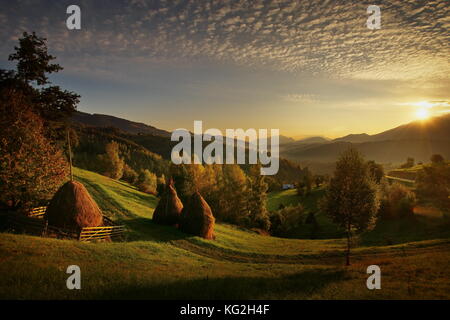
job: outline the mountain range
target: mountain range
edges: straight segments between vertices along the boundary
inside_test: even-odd
[[[407,157],[412,157],[417,161],[428,161],[432,154],[439,153],[449,160],[450,156],[450,113],[442,116],[429,119],[425,121],[415,121],[374,135],[362,134],[352,134],[332,140],[322,137],[313,137],[297,140],[280,135],[280,157],[318,168],[327,163],[334,163],[342,151],[351,146],[356,147],[368,159],[383,163],[399,164],[405,161]],[[170,151],[170,132],[142,123],[135,122],[113,116],[97,114],[90,114],[78,111],[73,118],[74,122],[88,127],[113,128],[121,130],[136,142],[143,145],[151,151],[165,155]]]
[[[362,134],[352,134],[329,141],[306,143],[295,142],[281,145],[280,150],[281,156],[291,160],[302,162],[334,162],[342,151],[351,146],[356,147],[366,158],[383,163],[390,163],[397,164],[405,161],[407,157],[412,157],[417,161],[429,161],[431,155],[437,153],[442,154],[446,159],[450,158],[450,113],[442,116],[429,119],[425,121],[415,121],[374,135]]]

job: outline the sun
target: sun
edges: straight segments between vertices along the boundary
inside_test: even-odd
[[[417,119],[421,120],[425,120],[425,119],[429,118],[430,114],[429,110],[426,108],[421,108],[416,111],[416,115]]]

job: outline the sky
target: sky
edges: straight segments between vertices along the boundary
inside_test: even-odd
[[[318,135],[333,138],[352,133],[377,133],[430,115],[435,116],[450,112],[450,5],[447,0],[415,1],[322,1],[252,0],[224,1],[160,0],[156,1],[130,0],[49,1],[41,0],[0,0],[0,68],[14,68],[6,59],[25,30],[47,38],[49,51],[65,69],[51,78],[53,82],[82,95],[78,109],[85,112],[107,114],[145,123],[170,131],[179,128],[193,129],[193,120],[203,120],[203,128],[279,129],[282,135],[298,138]],[[81,8],[81,30],[68,30],[66,7],[75,4]],[[378,5],[381,10],[381,29],[372,30],[366,27],[368,5]]]

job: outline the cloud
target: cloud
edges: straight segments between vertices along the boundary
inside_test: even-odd
[[[283,96],[282,95],[282,99],[289,102],[309,103],[314,103],[318,101],[318,97],[312,94],[288,94]]]
[[[450,72],[450,65],[448,61],[450,14],[447,0],[417,1],[378,1],[382,15],[382,28],[378,30],[368,30],[365,25],[368,16],[366,12],[368,4],[359,0],[345,1],[292,1],[288,0],[258,1],[237,0],[231,1],[169,1],[151,2],[139,0],[117,1],[109,7],[102,6],[101,2],[82,1],[82,31],[68,32],[65,28],[65,7],[69,1],[36,1],[19,1],[4,7],[5,12],[0,15],[2,23],[0,53],[4,56],[11,51],[15,41],[22,31],[33,30],[48,37],[58,56],[71,57],[94,64],[99,60],[120,59],[130,61],[145,61],[150,64],[173,62],[180,63],[204,60],[300,73],[305,73],[340,78],[387,80],[385,79],[447,79]]]

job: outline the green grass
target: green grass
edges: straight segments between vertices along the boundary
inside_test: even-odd
[[[419,242],[411,238],[399,239],[398,244],[390,245],[368,239],[353,252],[353,264],[349,267],[343,266],[345,241],[341,239],[305,240],[268,237],[225,224],[216,224],[216,240],[210,241],[184,234],[173,228],[155,225],[151,220],[152,213],[157,203],[157,198],[142,193],[127,184],[109,179],[91,172],[75,169],[76,179],[84,183],[89,191],[107,215],[126,225],[129,230],[128,241],[111,243],[82,243],[72,240],[58,240],[16,234],[0,233],[0,299],[259,299],[421,299],[425,298],[450,299],[450,254],[450,239],[443,234],[437,233],[435,237],[422,237]],[[366,267],[377,263],[382,269],[382,290],[368,291],[365,285],[367,277]],[[67,290],[65,284],[68,276],[65,272],[67,267],[73,263],[81,267],[82,290]],[[372,239],[378,239],[375,232]]]
[[[270,211],[274,211],[278,210],[281,204],[287,207],[288,206],[295,206],[299,204],[300,202],[300,198],[297,194],[297,190],[295,189],[289,189],[291,190],[276,191],[269,193],[268,196],[267,209]]]
[[[308,239],[314,238],[315,239],[328,239],[337,238],[342,236],[342,230],[331,221],[328,216],[327,216],[319,210],[318,205],[319,200],[324,196],[325,190],[321,187],[315,188],[308,194],[303,196],[298,196],[296,189],[278,191],[269,193],[267,206],[269,211],[273,211],[278,210],[281,204],[285,206],[295,206],[301,204],[305,210],[305,217],[309,212],[314,212],[319,229],[313,232],[313,226],[309,224],[303,224],[293,230],[287,235],[289,238]]]

